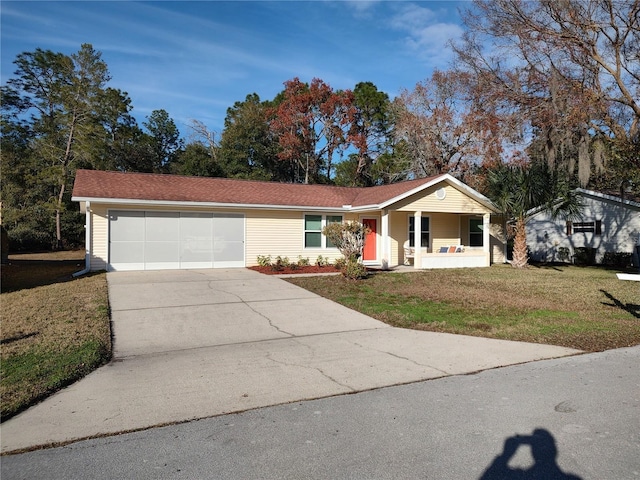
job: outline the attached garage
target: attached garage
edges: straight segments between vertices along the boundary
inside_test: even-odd
[[[108,270],[114,271],[129,270],[144,270],[245,267],[245,219],[243,214],[220,213],[112,210],[109,213],[109,259]]]

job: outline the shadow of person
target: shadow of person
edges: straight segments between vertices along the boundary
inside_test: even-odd
[[[562,472],[556,462],[558,452],[553,435],[545,429],[537,429],[529,436],[516,435],[506,439],[502,454],[496,457],[492,463],[478,480],[582,480],[578,476]],[[509,463],[521,446],[529,446],[534,463],[530,468],[518,468],[510,467]]]

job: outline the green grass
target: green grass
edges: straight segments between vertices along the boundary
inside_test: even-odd
[[[111,356],[111,336],[109,320],[107,287],[105,274],[95,274],[75,279],[69,274],[77,269],[72,261],[46,260],[39,259],[31,261],[24,259],[2,267],[3,287],[2,300],[2,323],[0,360],[0,392],[2,421],[6,420],[49,395],[81,378],[108,361]]]
[[[293,283],[394,326],[417,329],[559,345],[590,351],[596,351],[640,344],[640,283],[618,281],[614,271],[602,268],[585,268],[569,266],[551,267],[532,267],[521,271],[504,265],[480,269],[433,270],[407,273],[378,273],[362,281],[354,282],[339,278],[313,277],[288,279]]]
[[[3,417],[9,417],[30,405],[42,399],[88,374],[98,366],[102,365],[109,356],[105,343],[94,340],[71,346],[62,351],[49,351],[36,348],[30,349],[24,353],[12,356],[5,360],[0,367],[2,382],[12,388],[7,388],[2,407]]]

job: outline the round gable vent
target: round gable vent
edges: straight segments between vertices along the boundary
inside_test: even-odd
[[[443,188],[438,188],[440,189],[436,190],[436,196],[439,200],[443,200],[446,196],[446,190]]]

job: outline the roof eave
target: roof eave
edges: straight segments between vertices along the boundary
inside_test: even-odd
[[[500,213],[496,206],[486,197],[449,174],[443,174],[422,185],[386,201],[379,205],[378,208],[386,208],[391,205],[442,182],[447,182],[465,193],[496,214]]]
[[[587,195],[609,201],[638,208],[640,208],[640,203],[630,200],[615,196],[581,188],[577,188],[576,191],[584,195]]]
[[[123,205],[156,206],[189,207],[223,208],[244,209],[283,210],[320,211],[351,211],[352,209],[346,206],[313,206],[291,205],[261,204],[245,204],[233,203],[211,202],[185,201],[169,200],[149,200],[137,199],[115,198],[105,198],[74,196],[71,201],[82,202],[90,201],[96,203]]]

